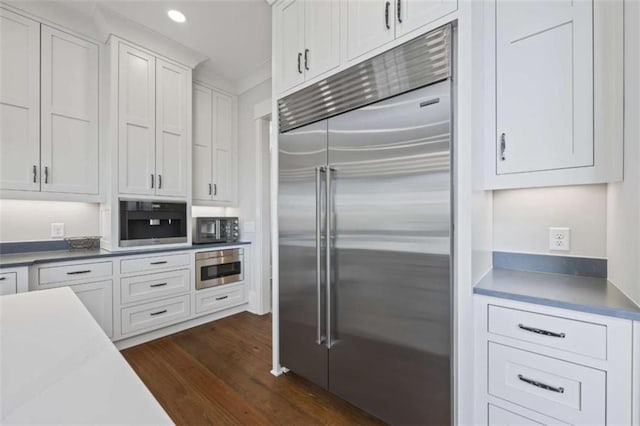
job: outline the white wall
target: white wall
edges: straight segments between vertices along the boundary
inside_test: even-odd
[[[505,190],[494,192],[493,246],[495,251],[500,251],[557,255],[602,258],[606,258],[607,198],[607,185],[584,185],[582,186]],[[548,227],[571,227],[571,248],[569,252],[549,250],[548,235]]]
[[[640,143],[640,56],[640,1],[626,1],[625,6],[625,140],[624,182],[609,185],[608,196],[608,229],[607,244],[609,279],[637,303],[640,304]]]
[[[65,236],[100,236],[99,223],[99,204],[74,202],[29,201],[25,200],[0,200],[0,242],[33,241],[50,240],[50,229],[51,223],[65,223]]]

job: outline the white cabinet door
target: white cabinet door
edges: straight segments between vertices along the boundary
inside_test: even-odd
[[[40,161],[40,126],[39,122],[40,108],[40,24],[34,21],[0,8],[0,189],[39,191],[40,187],[39,173]]]
[[[69,286],[78,297],[104,331],[109,337],[113,337],[113,324],[112,319],[113,315],[112,300],[112,280],[99,282],[73,285]]]
[[[42,191],[61,193],[98,194],[99,189],[98,100],[98,83],[99,49],[97,45],[43,25],[41,32],[41,55],[42,60],[41,79],[41,173]]]
[[[457,0],[396,0],[396,37],[401,36],[430,23],[456,10],[457,8]]]
[[[527,1],[497,0],[496,7],[496,80],[497,120],[496,151],[497,173],[502,174],[591,166],[594,162],[593,113],[593,2],[564,0],[552,1]]]
[[[156,58],[156,194],[160,195],[180,197],[186,197],[188,184],[188,155],[191,155],[187,135],[187,92],[188,88],[187,70],[183,68]]]
[[[211,201],[213,193],[213,177],[212,173],[213,151],[212,143],[213,141],[213,97],[212,90],[204,86],[195,83],[193,86],[193,187],[192,191],[194,200],[198,200]]]
[[[214,149],[214,177],[213,200],[227,203],[231,203],[235,202],[236,182],[236,177],[237,169],[234,148],[234,130],[235,116],[234,111],[235,105],[232,97],[218,93],[214,93],[214,139],[213,143]]]
[[[324,73],[338,66],[340,62],[340,4],[338,0],[313,1],[306,0],[305,5],[305,17],[304,21],[305,25],[304,37],[305,41],[305,49],[303,53],[303,63],[305,70],[305,79],[308,80]]]
[[[155,58],[148,54],[123,43],[119,44],[119,74],[118,78],[119,106],[119,132],[118,137],[119,143],[119,192],[125,194],[146,194],[153,195],[155,191],[155,152],[156,146],[155,139],[155,118],[156,112],[155,103]]]
[[[305,18],[304,7],[305,5],[303,0],[291,0],[280,5],[278,10],[280,34],[279,42],[280,60],[278,64],[280,77],[279,86],[280,91],[284,91],[304,82],[304,66],[303,62],[304,44],[304,24]]]
[[[347,0],[347,56],[348,60],[352,60],[374,49],[394,40],[395,36],[395,9],[393,0]]]

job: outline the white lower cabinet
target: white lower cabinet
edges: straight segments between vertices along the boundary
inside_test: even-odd
[[[197,291],[195,301],[195,310],[196,314],[210,313],[246,303],[247,299],[246,294],[246,287],[244,283],[228,285],[215,288]]]
[[[10,273],[4,273],[0,274],[0,296],[11,294],[17,294],[17,274],[13,272]]]
[[[475,322],[475,423],[479,425],[535,425],[562,424],[585,425],[631,425],[632,405],[632,321],[628,320],[476,295],[474,308]]]
[[[78,297],[99,325],[109,337],[113,337],[113,313],[112,294],[113,280],[79,284],[69,286]]]
[[[189,317],[191,313],[190,304],[190,295],[186,294],[181,296],[121,309],[121,333],[125,335],[140,331],[148,331],[180,321]]]

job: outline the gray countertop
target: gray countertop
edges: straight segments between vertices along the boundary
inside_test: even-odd
[[[27,266],[43,263],[62,262],[70,261],[133,255],[149,254],[190,250],[195,250],[218,249],[226,247],[252,244],[247,241],[237,241],[239,242],[227,243],[197,244],[180,247],[157,247],[139,250],[134,250],[110,251],[99,249],[81,250],[83,249],[66,250],[44,251],[29,252],[10,254],[4,254],[0,253],[0,268]]]
[[[478,294],[584,312],[640,321],[640,307],[625,295],[614,285],[605,279],[579,276],[536,272],[529,272],[504,269],[492,269],[477,284],[474,288],[474,293]]]

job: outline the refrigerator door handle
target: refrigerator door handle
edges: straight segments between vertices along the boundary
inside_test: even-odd
[[[326,312],[326,345],[329,350],[333,346],[332,332],[332,294],[331,290],[332,266],[331,259],[332,233],[332,211],[333,207],[332,198],[332,174],[336,170],[331,167],[327,167],[326,172],[326,245]]]
[[[326,167],[316,167],[315,171],[316,221],[315,225],[316,227],[316,279],[317,301],[317,337],[316,342],[320,345],[324,344],[325,339],[322,333],[322,299],[321,258],[322,240],[321,221],[322,217],[321,202],[321,174],[326,172]]]

